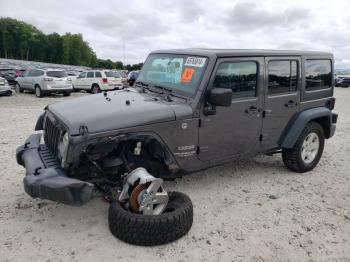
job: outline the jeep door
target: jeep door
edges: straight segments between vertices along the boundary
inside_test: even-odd
[[[278,146],[279,140],[288,123],[291,119],[299,110],[300,94],[299,88],[301,83],[300,70],[301,61],[300,57],[265,57],[265,96],[263,116],[263,120],[262,139],[261,143],[262,149],[271,149]]]
[[[241,155],[254,154],[259,148],[259,138],[262,126],[261,114],[263,101],[263,95],[264,57],[251,57],[247,58],[226,58],[218,59],[208,86],[207,92],[214,88],[226,88],[231,89],[233,94],[231,107],[221,107],[217,106],[215,114],[207,116],[206,107],[211,106],[208,102],[204,102],[201,112],[201,125],[199,129],[199,159],[205,161],[230,159]]]

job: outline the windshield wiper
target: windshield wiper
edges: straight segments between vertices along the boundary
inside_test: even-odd
[[[137,81],[136,83],[135,81],[135,87],[140,87],[142,88],[142,92],[145,93],[145,90],[148,90],[153,91],[149,89],[149,84],[145,83],[141,81]]]

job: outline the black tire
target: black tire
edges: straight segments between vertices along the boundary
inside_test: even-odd
[[[71,95],[71,92],[67,92],[63,93],[63,96],[67,97]]]
[[[164,212],[159,215],[146,215],[136,214],[126,210],[124,208],[120,203],[116,201],[111,203],[109,210],[108,221],[110,230],[112,234],[121,240],[131,244],[145,246],[151,246],[165,244],[174,241],[187,233],[191,228],[193,221],[193,207],[190,198],[185,194],[178,192],[169,192],[169,202]]]
[[[293,171],[301,173],[310,171],[317,165],[322,155],[324,147],[324,131],[321,125],[315,122],[310,122],[304,129],[296,142],[293,148],[286,148],[282,149],[282,158],[284,163],[286,167]],[[311,163],[305,163],[301,155],[302,149],[302,145],[305,139],[311,132],[317,134],[319,141],[319,146],[318,151],[314,159]]]
[[[91,92],[92,94],[96,94],[101,92],[100,88],[97,84],[93,84],[95,85],[92,85]]]
[[[15,85],[15,89],[16,93],[23,93],[24,91],[17,82]]]
[[[35,93],[36,97],[42,98],[43,96],[42,90],[41,90],[40,86],[36,86],[35,89]]]

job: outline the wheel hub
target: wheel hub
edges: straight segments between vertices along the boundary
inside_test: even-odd
[[[162,213],[166,207],[169,199],[167,192],[162,188],[163,181],[162,179],[153,177],[148,173],[146,169],[142,168],[137,168],[127,175],[124,181],[123,189],[119,197],[119,201],[123,202],[128,201],[130,209],[134,212],[141,213],[144,215],[158,215]]]
[[[318,153],[320,144],[318,135],[316,133],[312,132],[313,133],[308,134],[304,140],[302,146],[301,153],[301,157],[304,162],[308,164],[309,164],[314,161]]]

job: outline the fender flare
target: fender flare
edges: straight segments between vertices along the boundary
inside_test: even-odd
[[[333,114],[331,110],[325,107],[318,107],[316,108],[308,109],[301,112],[291,119],[281,136],[279,140],[279,144],[281,145],[281,148],[292,148],[295,144],[298,138],[305,127],[310,121],[314,120],[321,124],[324,129],[325,133],[325,137],[328,138],[332,136],[334,132],[332,132],[332,116]]]
[[[45,112],[44,112],[41,114],[40,115],[36,123],[35,127],[35,131],[43,130],[44,128],[44,120]]]

